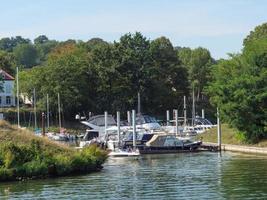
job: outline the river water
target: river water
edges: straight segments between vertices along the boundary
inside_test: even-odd
[[[161,155],[148,155],[137,158],[109,158],[102,171],[86,175],[68,177],[42,180],[34,180],[23,182],[0,183],[0,199],[101,199],[167,199],[235,199],[267,199],[267,157],[244,154],[225,152],[221,153],[200,152],[198,153],[188,153]]]

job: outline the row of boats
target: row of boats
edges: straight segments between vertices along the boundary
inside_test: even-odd
[[[116,122],[112,115],[97,115],[92,117],[87,120],[81,121],[81,123],[87,126],[86,132],[80,142],[80,149],[93,143],[97,143],[110,151],[109,156],[136,156],[141,154],[156,153],[169,153],[189,151],[194,151],[198,149],[202,142],[194,140],[194,136],[202,133],[214,126],[211,122],[206,119],[197,116],[194,121],[196,125],[192,126],[186,126],[182,120],[172,120],[166,125],[160,125],[156,119],[148,115],[137,114],[135,122],[137,126],[133,127],[128,120],[128,122]],[[178,122],[178,125],[174,124]]]

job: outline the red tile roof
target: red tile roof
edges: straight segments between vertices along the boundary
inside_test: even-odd
[[[6,80],[15,80],[13,76],[12,76],[6,72],[4,70],[0,69],[0,75],[2,75],[5,81]]]

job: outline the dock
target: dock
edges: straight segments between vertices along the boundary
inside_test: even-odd
[[[202,143],[200,147],[200,150],[204,151],[217,152],[220,150],[218,145],[215,143],[210,143],[204,142],[206,143]]]

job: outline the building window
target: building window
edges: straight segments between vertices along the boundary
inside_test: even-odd
[[[5,88],[5,93],[7,94],[11,94],[12,90],[11,85],[7,84]]]
[[[11,97],[10,96],[6,96],[6,105],[10,105],[11,103]]]

